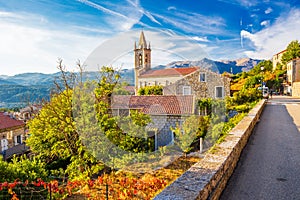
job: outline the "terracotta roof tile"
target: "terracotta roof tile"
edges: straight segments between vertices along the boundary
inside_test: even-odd
[[[0,131],[4,129],[6,129],[15,128],[21,126],[26,124],[23,121],[17,120],[13,118],[12,118],[7,114],[3,112],[0,112]]]
[[[168,95],[169,96],[162,95],[164,96],[140,96],[117,95],[113,96],[112,109],[141,109],[143,113],[154,115],[177,115],[194,114],[193,95],[180,96]]]
[[[287,51],[287,49],[286,49],[284,50],[283,50],[275,54],[276,55],[281,54]]]
[[[178,76],[182,75],[186,75],[191,73],[200,68],[196,67],[189,67],[187,68],[172,68],[157,70],[150,70],[144,73],[139,77],[142,78],[151,77],[168,76],[174,76],[178,75]]]

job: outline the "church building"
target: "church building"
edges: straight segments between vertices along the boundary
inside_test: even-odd
[[[198,99],[205,98],[222,99],[226,96],[230,95],[230,79],[222,75],[203,68],[197,66],[181,68],[172,68],[160,69],[156,70],[151,68],[151,50],[150,43],[147,44],[144,32],[142,31],[139,39],[138,46],[135,41],[134,48],[134,60],[135,82],[135,90],[136,96],[139,88],[147,86],[160,85],[164,87],[163,91],[164,95],[193,95]]]

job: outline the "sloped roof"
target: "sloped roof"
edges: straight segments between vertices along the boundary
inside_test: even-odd
[[[283,50],[275,54],[276,55],[281,54],[287,51],[287,49],[286,49],[284,50]]]
[[[1,112],[0,113],[0,131],[4,129],[10,129],[17,128],[17,127],[25,125],[26,124],[22,121],[18,120],[15,119],[10,117],[7,113]]]
[[[172,68],[157,70],[151,70],[147,71],[141,75],[140,74],[140,78],[152,77],[169,76],[182,76],[187,75],[193,72],[194,72],[200,68],[197,67],[190,67],[186,68]]]
[[[146,48],[147,46],[146,40],[144,34],[143,30],[140,35],[139,44],[139,46]]]
[[[119,95],[114,95],[112,102],[112,109],[140,109],[143,113],[153,115],[179,115],[194,114],[194,105],[193,96],[191,95],[180,96],[170,95],[145,96],[139,96]]]

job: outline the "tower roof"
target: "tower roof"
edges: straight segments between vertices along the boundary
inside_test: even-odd
[[[146,41],[143,30],[140,35],[139,43],[139,47],[145,47],[146,49],[147,45]]]

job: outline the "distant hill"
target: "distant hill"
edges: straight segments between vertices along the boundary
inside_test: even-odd
[[[248,71],[258,64],[261,60],[257,60],[249,58],[245,58],[232,61],[227,60],[223,61],[215,61],[205,58],[199,61],[178,61],[172,62],[168,64],[165,66],[161,65],[157,67],[161,69],[166,68],[180,68],[194,66],[198,66],[203,68],[213,70],[211,71],[217,72],[221,74],[225,72],[233,73],[234,74],[239,73],[243,71]]]
[[[48,100],[50,97],[50,92],[53,87],[54,89],[54,81],[55,77],[59,77],[60,72],[52,74],[34,73],[27,73],[19,74],[12,76],[0,75],[0,107],[11,107],[22,106],[29,102],[35,102],[44,99]],[[260,62],[260,60],[256,60],[249,58],[245,58],[232,61],[215,61],[205,58],[199,61],[178,61],[172,62],[166,65],[161,65],[153,67],[153,69],[176,68],[180,68],[193,66],[197,66],[212,70],[221,74],[225,72],[233,73],[235,74],[244,71],[248,71]],[[132,85],[134,84],[134,69],[124,69],[120,71],[122,80],[127,82]],[[98,76],[99,76],[97,72],[86,72],[84,75],[84,80],[88,79],[92,80],[96,80]]]

